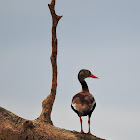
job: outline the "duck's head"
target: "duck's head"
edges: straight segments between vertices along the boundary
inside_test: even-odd
[[[89,70],[83,69],[79,71],[78,77],[80,80],[84,80],[84,79],[89,77],[98,79],[98,77],[94,76]]]

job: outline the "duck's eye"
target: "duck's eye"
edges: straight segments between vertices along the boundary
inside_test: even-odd
[[[86,74],[89,74],[89,71],[86,71]]]

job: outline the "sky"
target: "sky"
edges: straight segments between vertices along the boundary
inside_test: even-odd
[[[140,12],[140,0],[90,0],[86,1],[82,0],[56,0],[56,13],[64,16],[59,22],[57,29],[58,47],[58,56],[57,60],[58,68],[58,83],[56,99],[53,107],[52,116],[52,120],[55,126],[70,130],[80,131],[80,121],[78,116],[71,108],[71,101],[73,96],[81,90],[81,86],[77,78],[78,72],[82,69],[88,69],[95,75],[99,77],[99,79],[86,79],[90,92],[95,98],[97,106],[91,117],[91,132],[95,135],[108,140],[125,140],[140,139],[139,133],[140,123],[140,66],[139,62],[140,58],[140,20],[139,16]],[[11,0],[0,1],[0,106],[5,108],[25,119],[35,120],[40,114],[42,109],[42,102],[50,92],[51,86],[52,71],[50,59],[51,53],[51,28],[52,22],[48,4],[52,1],[48,0],[33,0],[27,1]],[[88,128],[87,117],[83,117],[83,123],[84,131],[87,132]]]

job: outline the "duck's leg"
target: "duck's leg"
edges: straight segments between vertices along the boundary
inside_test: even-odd
[[[81,133],[85,133],[83,132],[82,123],[82,118],[80,117],[81,129]]]
[[[91,134],[90,129],[90,115],[88,120],[89,128],[88,134]]]

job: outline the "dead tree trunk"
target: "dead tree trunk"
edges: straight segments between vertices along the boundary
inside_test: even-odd
[[[101,139],[94,136],[93,135],[81,134],[77,132],[65,130],[66,129],[61,129],[54,126],[51,120],[51,113],[53,105],[55,99],[57,84],[57,45],[56,28],[58,23],[62,16],[60,16],[56,15],[54,7],[55,7],[55,0],[52,0],[51,4],[48,5],[52,16],[52,53],[51,57],[52,69],[52,85],[51,92],[48,96],[42,103],[42,112],[40,116],[35,120],[27,120],[20,117],[5,109],[1,107],[0,108],[0,140],[83,140],[101,140]]]
[[[62,16],[60,16],[56,15],[55,11],[54,7],[55,9],[55,0],[52,0],[51,4],[48,4],[52,18],[52,54],[50,58],[51,59],[52,67],[52,86],[50,95],[48,95],[48,97],[43,101],[42,106],[43,109],[41,114],[38,119],[44,121],[48,122],[48,123],[52,124],[51,118],[51,114],[52,108],[55,98],[56,94],[57,82],[57,40],[56,31],[57,25]]]

